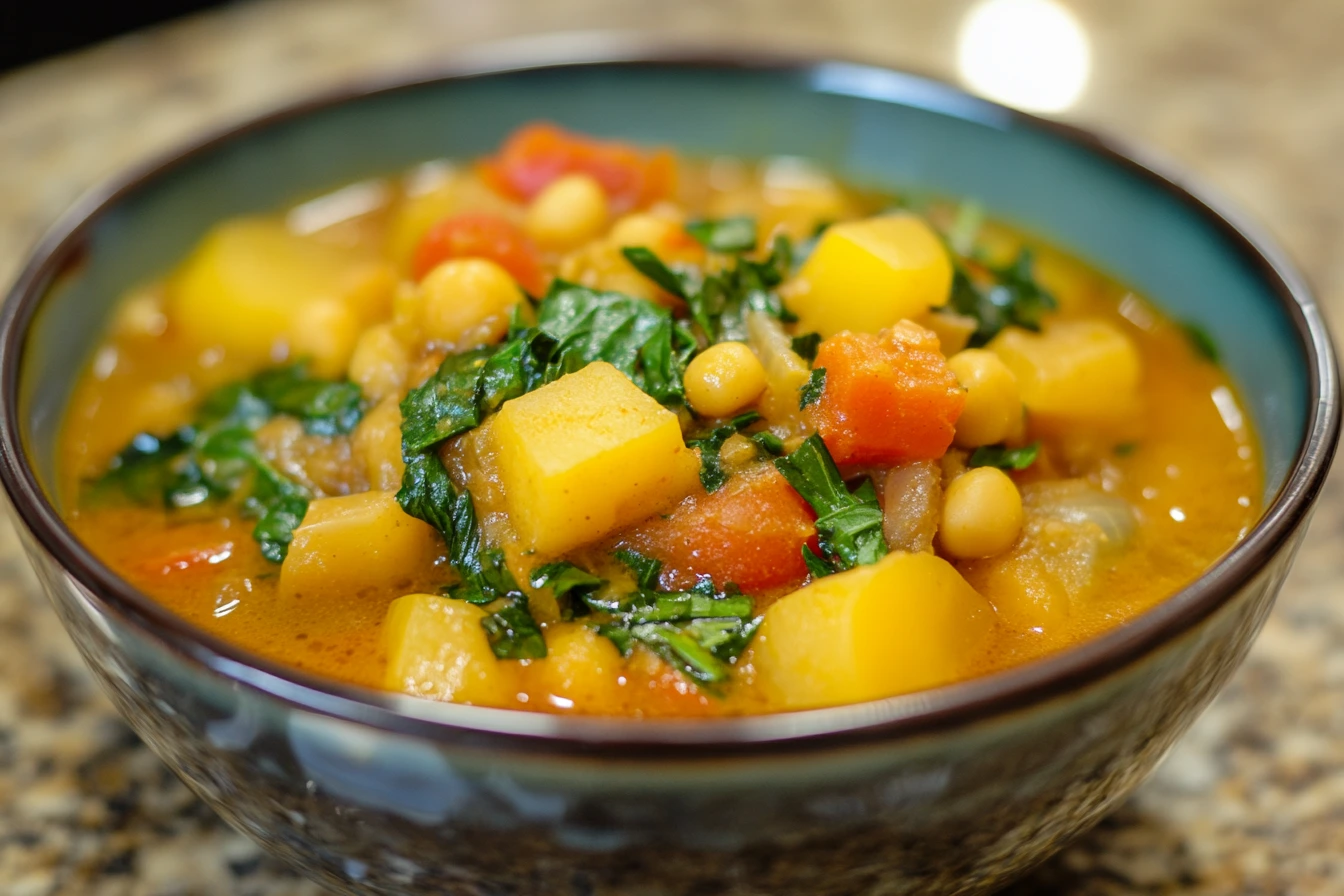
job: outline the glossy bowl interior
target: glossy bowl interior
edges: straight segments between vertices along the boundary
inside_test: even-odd
[[[31,530],[100,595],[177,639],[191,656],[302,703],[317,701],[370,720],[370,708],[419,719],[538,733],[613,734],[608,724],[432,705],[325,683],[266,664],[191,630],[105,571],[55,519],[54,448],[67,396],[118,295],[172,267],[215,222],[231,215],[273,210],[344,183],[438,157],[472,157],[491,149],[520,122],[543,118],[586,132],[675,147],[692,154],[803,155],[862,185],[973,197],[998,216],[1070,249],[1154,299],[1170,316],[1201,322],[1219,345],[1263,442],[1267,514],[1255,532],[1198,583],[1133,624],[1061,656],[1008,673],[866,708],[805,713],[783,720],[701,725],[691,740],[757,740],[911,719],[1009,699],[1029,700],[1045,686],[1114,668],[1199,619],[1285,540],[1320,485],[1338,427],[1332,350],[1310,297],[1276,250],[1107,142],[976,99],[934,81],[853,64],[702,64],[683,60],[542,67],[411,83],[287,110],[197,146],[84,201],[42,245],[5,310],[3,387],[9,424],[3,438],[5,483]],[[637,732],[626,725],[623,737],[658,740],[670,734]]]

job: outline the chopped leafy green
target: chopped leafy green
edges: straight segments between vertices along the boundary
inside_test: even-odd
[[[532,615],[525,595],[518,594],[504,599],[498,609],[482,619],[481,623],[493,652],[498,659],[538,659],[547,656],[547,649],[542,631]]]
[[[401,403],[404,453],[416,453],[475,427],[504,403],[597,360],[608,361],[632,379],[639,387],[663,404],[677,405],[684,401],[682,374],[695,344],[692,336],[674,322],[668,310],[649,302],[615,293],[605,293],[557,280],[538,308],[538,326],[518,331],[502,345],[476,349],[447,357],[429,380],[409,393]]]
[[[768,431],[762,431],[748,436],[752,441],[756,443],[761,450],[772,456],[778,456],[782,454],[784,449],[784,443],[779,437]]]
[[[1004,328],[1013,325],[1032,330],[1039,330],[1043,314],[1058,307],[1054,296],[1038,283],[1034,275],[1034,257],[1031,249],[1023,247],[1012,262],[1001,267],[982,261],[968,262],[953,255],[954,276],[949,304],[954,311],[975,318],[977,327],[968,344],[972,347],[983,346]]]
[[[686,446],[699,449],[701,453],[700,481],[708,493],[716,491],[727,482],[728,476],[722,465],[720,452],[724,443],[735,434],[761,419],[761,415],[755,411],[748,411],[713,429],[704,435],[687,440]]]
[[[685,300],[695,292],[697,286],[696,279],[689,274],[674,270],[667,265],[650,249],[640,246],[622,247],[622,253],[627,260],[637,270],[667,292]]]
[[[429,450],[408,455],[401,488],[396,497],[405,512],[430,524],[442,534],[447,544],[450,564],[458,574],[460,581],[441,590],[446,596],[483,606],[492,612],[481,620],[493,652],[500,659],[540,658],[546,655],[545,641],[530,611],[526,597],[507,568],[502,551],[486,545],[477,519],[471,494],[466,491],[458,493],[436,451]]]
[[[1139,447],[1137,441],[1126,441],[1115,445],[1113,451],[1117,457],[1127,457],[1132,455]]]
[[[739,254],[735,257],[733,266],[723,271],[701,277],[690,271],[673,270],[645,247],[628,247],[622,250],[628,261],[655,283],[686,301],[693,321],[708,342],[746,341],[746,315],[751,311],[760,311],[785,321],[796,319],[784,306],[775,289],[792,270],[792,245],[786,236],[780,235],[775,240],[766,259],[756,261]]]
[[[820,333],[812,332],[793,337],[791,344],[792,350],[810,364],[815,360],[819,346],[822,340]]]
[[[888,552],[882,531],[882,513],[871,480],[867,480],[851,494],[820,436],[814,433],[793,452],[774,461],[776,467],[818,514],[816,525],[821,556],[817,557],[804,545],[804,556],[814,576],[840,571],[875,562]]]
[[[747,647],[760,624],[761,617],[753,617],[754,600],[733,591],[705,595],[696,591],[667,594],[640,592],[630,596],[629,603],[618,610],[613,621],[597,625],[598,633],[612,640],[623,655],[627,655],[636,643],[642,644],[679,671],[712,693],[730,677],[730,667]]]
[[[252,533],[268,561],[282,562],[293,536],[307,509],[310,496],[305,488],[278,471],[262,457],[255,440],[255,431],[279,413],[299,419],[308,433],[330,436],[349,433],[362,417],[364,402],[357,384],[310,378],[302,362],[262,372],[248,380],[229,384],[210,393],[199,405],[194,422],[165,436],[139,433],[115,459],[93,488],[93,495],[122,494],[142,504],[158,500],[175,510],[231,498],[240,501],[244,515],[257,520]]]
[[[799,389],[800,394],[799,409],[804,409],[820,400],[825,390],[826,368],[816,368],[811,371],[808,381]]]
[[[1206,329],[1199,324],[1191,321],[1181,322],[1181,327],[1190,345],[1197,355],[1208,362],[1216,364],[1220,359],[1220,351],[1218,345]]]
[[[275,413],[296,417],[303,422],[306,431],[312,434],[329,436],[350,433],[362,417],[364,402],[362,393],[358,385],[352,382],[322,380],[309,377],[304,364],[298,363],[260,373],[250,383],[251,391]]]
[[[586,615],[589,607],[582,599],[604,586],[606,581],[567,561],[556,561],[535,569],[530,576],[530,583],[535,588],[550,588],[560,608],[562,618],[570,619],[578,615]]]
[[[138,503],[145,504],[164,499],[170,507],[174,505],[170,497],[172,487],[181,485],[181,472],[173,468],[173,462],[183,455],[195,441],[196,433],[192,427],[183,427],[165,436],[157,436],[146,432],[138,433],[110,463],[105,473],[94,485],[95,494],[121,493]]]
[[[623,655],[628,655],[636,644],[642,644],[712,694],[729,678],[730,668],[750,642],[762,619],[754,615],[755,601],[730,583],[719,591],[708,577],[701,577],[689,591],[665,592],[657,590],[661,562],[624,548],[613,555],[633,571],[638,586],[631,592],[612,594],[606,581],[568,562],[554,562],[536,569],[530,577],[534,588],[550,587],[556,595],[574,602],[573,615],[593,614],[592,628],[612,641]]]
[[[576,591],[580,592],[594,590],[603,584],[604,580],[567,561],[558,561],[540,567],[531,573],[530,582],[534,588],[550,588],[556,596],[566,595]]]
[[[403,446],[404,452],[416,452],[479,425],[482,417],[478,396],[486,363],[496,351],[491,348],[483,348],[447,357],[433,376],[420,386],[411,390],[401,403]]]
[[[970,468],[985,467],[993,467],[1005,470],[1023,470],[1031,466],[1038,457],[1040,446],[1038,441],[1019,448],[1009,448],[1002,445],[987,445],[976,448],[970,456],[967,463]]]
[[[661,561],[646,556],[629,548],[621,548],[614,553],[614,557],[629,569],[634,575],[639,589],[649,591],[656,590],[662,566]]]
[[[611,292],[600,292],[562,281],[555,281],[538,308],[538,328],[557,342],[549,356],[545,377],[548,382],[594,361],[607,361],[627,375],[644,391],[663,404],[676,405],[685,402],[682,378],[686,363],[695,348],[695,341],[687,330],[675,324],[669,310],[651,302]]]
[[[688,223],[685,227],[685,231],[708,249],[722,253],[740,253],[749,251],[755,248],[757,240],[757,230],[755,218],[747,216],[737,216],[720,219],[705,219]]]

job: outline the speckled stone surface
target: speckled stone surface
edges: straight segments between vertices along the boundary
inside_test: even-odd
[[[77,194],[99,180],[196,132],[351,79],[444,61],[486,39],[595,28],[641,31],[687,40],[842,53],[953,77],[957,28],[971,3],[960,0],[621,2],[616,0],[285,0],[240,5],[9,75],[0,84],[0,280],[9,281],[35,237]],[[1344,605],[1344,560],[1335,542],[1344,535],[1344,479],[1334,476],[1280,603],[1242,671],[1146,786],[1110,819],[1009,892],[1013,894],[1330,894],[1344,892]],[[1344,320],[1344,177],[1344,57],[1338,50],[1344,7],[1338,0],[1132,0],[1070,2],[1092,40],[1094,75],[1068,118],[1149,143],[1248,210],[1280,238],[1305,268],[1336,327]],[[0,523],[0,893],[10,896],[301,896],[320,893],[225,827],[137,741],[95,689],[32,579],[9,525]]]

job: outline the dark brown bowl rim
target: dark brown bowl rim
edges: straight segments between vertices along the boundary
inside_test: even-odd
[[[1176,638],[1212,614],[1284,548],[1311,511],[1334,454],[1340,431],[1339,383],[1334,353],[1317,304],[1285,254],[1264,235],[1146,153],[1083,129],[1003,107],[926,75],[828,57],[733,52],[720,55],[634,40],[581,40],[487,52],[480,61],[343,88],[246,120],[162,156],[94,190],[71,208],[36,246],[0,311],[0,478],[27,530],[86,590],[98,609],[121,619],[183,662],[247,686],[289,706],[364,726],[436,741],[519,752],[643,760],[699,760],[736,755],[806,751],[878,742],[980,722],[1100,681]],[[1005,671],[928,691],[861,704],[773,715],[703,720],[654,720],[595,718],[442,704],[329,681],[258,657],[191,626],[119,578],[80,544],[46,496],[23,456],[18,411],[19,374],[30,322],[53,282],[77,261],[86,230],[125,196],[200,153],[284,121],[342,103],[443,81],[486,77],[543,68],[572,66],[773,71],[794,76],[836,71],[893,78],[917,92],[924,108],[962,119],[1003,122],[1048,133],[1158,186],[1214,226],[1276,293],[1293,324],[1308,370],[1308,390],[1317,399],[1308,414],[1306,435],[1284,484],[1250,534],[1193,583],[1132,621],[1066,651]]]

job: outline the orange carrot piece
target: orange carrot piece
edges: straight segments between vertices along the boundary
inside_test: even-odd
[[[825,387],[821,399],[807,408],[808,421],[818,430],[837,464],[886,464],[939,458],[948,450],[966,395],[940,352],[938,338],[932,331],[906,320],[875,334],[843,331],[820,343],[814,367],[826,369]]]

